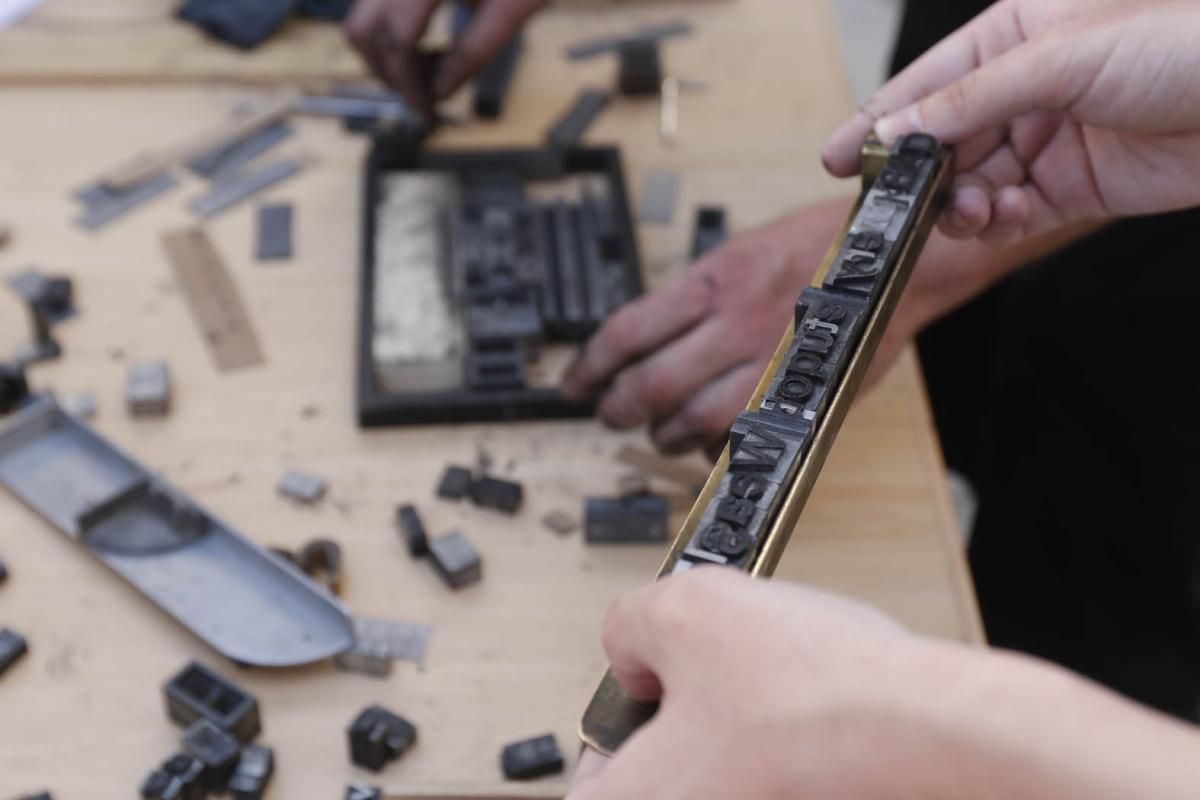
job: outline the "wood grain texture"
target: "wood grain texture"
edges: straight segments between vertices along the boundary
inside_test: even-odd
[[[251,203],[204,226],[238,287],[269,361],[263,369],[217,372],[177,290],[158,238],[163,230],[194,224],[183,204],[197,184],[189,175],[185,186],[92,236],[73,227],[69,190],[130,154],[218,121],[246,93],[214,86],[90,90],[61,87],[0,90],[11,128],[0,140],[0,215],[14,224],[14,241],[0,253],[0,276],[32,264],[74,276],[81,315],[57,330],[67,355],[31,373],[36,388],[98,394],[97,428],[261,544],[295,547],[314,537],[335,538],[345,548],[345,601],[359,614],[433,625],[425,667],[399,664],[386,682],[336,672],[330,664],[286,672],[239,671],[221,660],[17,502],[0,492],[0,554],[13,573],[0,594],[0,621],[30,636],[30,657],[0,681],[0,798],[47,787],[64,797],[129,797],[147,770],[178,747],[178,733],[164,715],[158,684],[193,657],[245,684],[263,703],[264,742],[278,749],[279,769],[270,798],[336,799],[349,781],[378,782],[394,797],[555,797],[562,784],[530,789],[499,784],[498,751],[510,741],[553,731],[572,762],[577,721],[605,666],[597,631],[614,596],[649,580],[662,560],[660,549],[586,548],[579,533],[559,538],[539,522],[552,509],[578,509],[587,495],[611,495],[628,468],[614,458],[625,445],[648,446],[640,435],[612,435],[590,421],[359,431],[353,419],[354,350],[364,142],[325,120],[298,120],[296,140],[322,160],[302,175],[267,192],[263,202],[293,202],[297,208],[296,257],[287,269],[265,268],[253,261],[255,217]],[[708,94],[682,97],[680,142],[672,149],[659,142],[656,103],[616,102],[588,136],[592,142],[622,141],[631,187],[650,169],[677,169],[684,175],[676,225],[640,232],[647,279],[658,284],[681,271],[690,242],[690,209],[707,202],[727,206],[733,230],[746,230],[802,202],[856,190],[824,177],[816,156],[824,136],[850,108],[829,9],[823,0],[739,0],[721,3],[552,13],[536,23],[504,122],[445,131],[437,145],[532,145],[582,86],[610,83],[614,66],[609,59],[564,67],[563,42],[693,10],[699,34],[668,46],[665,61],[673,73],[710,83]],[[979,641],[980,630],[916,364],[908,354],[850,415],[778,574],[861,597],[929,635]],[[486,578],[476,587],[450,594],[426,563],[410,561],[392,522],[397,504],[416,502],[432,536],[461,529],[483,555]],[[421,727],[415,751],[377,777],[348,765],[344,729],[362,706],[383,702]],[[527,505],[513,518],[432,498],[446,463],[473,463],[480,448],[492,455],[497,473],[526,483]],[[168,358],[175,381],[175,410],[164,420],[132,420],[122,410],[122,389],[128,360]],[[319,473],[331,483],[327,500],[310,509],[282,502],[273,487],[288,467]],[[23,311],[11,293],[0,292],[0,347],[11,350],[28,335]]]

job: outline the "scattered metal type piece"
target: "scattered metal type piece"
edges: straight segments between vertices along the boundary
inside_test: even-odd
[[[652,39],[634,39],[622,43],[619,49],[619,67],[618,90],[624,97],[639,97],[656,96],[661,93],[664,80],[659,42]]]
[[[609,36],[595,38],[574,43],[567,47],[566,52],[567,58],[571,60],[582,60],[606,53],[619,51],[623,46],[632,41],[646,41],[655,42],[674,37],[689,35],[693,29],[691,23],[685,20],[677,20],[664,23],[644,26],[625,36]]]
[[[619,498],[587,498],[585,506],[585,540],[590,544],[659,544],[668,541],[669,505],[665,498],[653,495],[637,495]]]
[[[227,788],[232,800],[262,800],[268,786],[274,773],[274,751],[269,747],[258,745],[248,745],[242,748],[233,776],[229,780]]]
[[[163,173],[149,178],[126,189],[108,189],[99,183],[88,186],[76,192],[75,197],[83,203],[83,209],[75,223],[89,231],[98,230],[136,208],[171,190],[178,185],[177,179],[169,173]]]
[[[286,158],[272,163],[254,170],[247,168],[222,177],[213,183],[209,191],[190,200],[188,205],[192,212],[204,219],[208,219],[242,201],[301,172],[312,160]]]
[[[616,453],[616,460],[620,463],[642,469],[656,476],[690,489],[704,485],[708,478],[708,473],[699,468],[645,449],[631,446],[624,446]]]
[[[45,276],[31,269],[11,276],[8,281],[9,287],[28,304],[37,308],[51,325],[64,321],[76,315],[77,311],[74,304],[73,281],[67,276]]]
[[[558,510],[552,510],[542,517],[542,521],[544,525],[552,531],[562,536],[566,536],[579,528],[579,522],[575,517],[566,511]]]
[[[343,581],[343,562],[341,548],[336,542],[324,539],[316,539],[306,544],[297,555],[296,560],[297,566],[308,576],[323,586],[334,595],[340,595]]]
[[[191,662],[164,684],[163,691],[168,717],[178,725],[186,727],[201,719],[206,719],[241,742],[248,742],[254,739],[262,730],[258,701],[254,696],[234,683],[197,662]]]
[[[96,416],[98,405],[96,395],[88,392],[67,395],[60,401],[60,405],[66,413],[83,420],[91,420]]]
[[[393,660],[422,663],[431,631],[429,625],[354,617],[353,621],[356,643],[371,643]]]
[[[185,751],[203,764],[213,787],[225,787],[236,768],[242,744],[233,736],[215,725],[207,719],[199,719],[186,729],[181,740]]]
[[[186,753],[177,753],[167,759],[147,776],[140,787],[140,796],[145,800],[181,800],[206,797],[218,787],[212,785],[213,781],[204,762]]]
[[[479,555],[472,545],[461,533],[455,532],[430,540],[430,554],[434,565],[439,574],[451,589],[458,589],[479,582],[482,578],[482,563]]]
[[[334,661],[335,665],[339,670],[381,678],[390,676],[394,661],[379,642],[356,642],[351,648],[335,656]]]
[[[137,417],[165,416],[169,413],[171,402],[171,385],[169,367],[165,361],[146,361],[132,363],[129,367],[125,391],[127,408],[131,415]]]
[[[497,510],[512,514],[518,512],[523,502],[523,486],[518,483],[492,477],[484,476],[472,481],[468,490],[472,501],[476,506]]]
[[[278,260],[289,260],[293,254],[293,208],[291,204],[274,204],[260,207],[258,211],[257,240],[257,259],[261,261]]]
[[[224,143],[209,151],[196,156],[187,162],[188,168],[197,175],[212,180],[245,166],[291,136],[294,130],[285,121],[279,121],[242,139],[229,143]]]
[[[414,505],[403,505],[397,509],[396,521],[405,541],[410,557],[419,558],[428,555],[429,551],[428,537],[422,520]]]
[[[38,397],[0,425],[0,484],[220,653],[241,664],[266,667],[296,666],[326,659],[351,646],[353,639],[349,619],[343,606],[196,503],[111,444],[83,422],[65,413],[50,397]]]
[[[11,241],[13,233],[13,228],[11,224],[0,219],[0,248],[5,247]]]
[[[218,370],[225,371],[260,365],[265,360],[253,326],[236,284],[207,234],[200,228],[187,228],[164,232],[162,241],[176,281],[187,302],[193,318]]]
[[[9,571],[4,561],[0,561],[0,586],[7,582],[9,575]]]
[[[941,210],[953,174],[954,152],[926,134],[913,134],[886,149],[876,140],[868,141],[862,150],[863,191],[840,238],[797,301],[794,323],[785,333],[750,405],[734,422],[727,446],[658,573],[661,578],[706,565],[720,565],[760,578],[771,577],[798,521],[891,318],[893,310]],[[639,703],[623,692],[611,669],[604,677],[580,723],[581,739],[600,753],[611,754],[658,711],[655,703]]]
[[[29,651],[26,639],[12,629],[0,628],[0,676],[6,672]]]
[[[349,784],[346,789],[344,800],[383,800],[382,790],[377,787],[360,784]]]
[[[277,486],[277,491],[282,495],[303,504],[313,504],[321,500],[327,492],[327,482],[319,476],[297,470],[289,470],[283,476]]]
[[[442,476],[437,491],[438,496],[445,499],[458,500],[467,496],[474,478],[470,469],[457,466],[448,466]]]
[[[702,206],[696,209],[690,254],[690,258],[694,263],[722,244],[728,238],[727,215],[724,208],[716,206]]]
[[[670,225],[674,218],[675,208],[679,191],[680,177],[676,172],[664,170],[654,170],[647,174],[641,198],[639,212],[639,220],[645,224]]]
[[[400,758],[416,743],[417,731],[411,722],[376,704],[364,710],[352,722],[348,731],[351,760],[354,764],[376,772],[381,771],[387,764]]]
[[[0,414],[8,414],[20,407],[30,396],[30,392],[23,367],[19,362],[14,364],[0,363]]]
[[[578,145],[582,140],[585,133],[595,120],[611,101],[611,93],[602,90],[586,89],[580,93],[569,108],[549,130],[546,135],[546,143],[551,147],[566,148]]]
[[[509,780],[530,780],[562,772],[564,768],[564,759],[555,737],[550,734],[508,744],[502,749],[500,761],[503,773]]]
[[[48,792],[44,792],[37,794],[22,797],[17,800],[54,800],[53,796]]]

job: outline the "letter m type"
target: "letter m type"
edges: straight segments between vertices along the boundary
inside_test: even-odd
[[[735,430],[733,434],[730,461],[731,469],[735,471],[773,471],[786,451],[786,441],[755,424],[749,424],[741,431]]]

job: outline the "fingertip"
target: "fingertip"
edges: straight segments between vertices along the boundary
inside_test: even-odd
[[[883,117],[875,123],[874,130],[877,135],[884,144],[890,146],[902,137],[914,133],[922,131],[924,127],[918,106],[912,106],[908,108]]]
[[[949,207],[942,218],[940,227],[944,233],[952,238],[963,239],[974,237],[990,223],[992,215],[991,197],[980,187],[973,184],[956,187]]]

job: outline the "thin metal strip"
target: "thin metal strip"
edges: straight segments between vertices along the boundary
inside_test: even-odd
[[[254,172],[236,172],[215,182],[210,191],[189,201],[189,209],[202,218],[207,219],[248,198],[298,173],[309,163],[309,159],[284,159],[272,163]]]
[[[162,241],[177,281],[187,301],[195,321],[218,369],[224,371],[260,365],[264,359],[258,340],[237,288],[223,262],[204,231],[199,227],[165,232]]]

